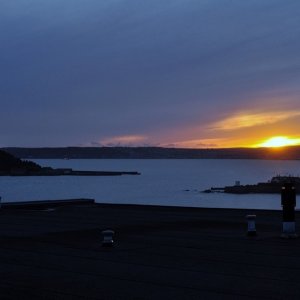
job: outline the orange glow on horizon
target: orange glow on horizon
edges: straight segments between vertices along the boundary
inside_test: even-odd
[[[173,143],[170,147],[181,148],[199,148],[197,149],[206,148],[216,148],[214,149],[221,148],[258,148],[262,147],[269,148],[278,148],[290,146],[295,146],[300,145],[300,138],[294,138],[286,136],[275,136],[264,140],[262,139],[259,141],[257,138],[253,137],[247,140],[229,139],[214,139],[192,140]],[[171,145],[163,145],[161,145],[167,147]]]
[[[290,146],[300,145],[300,138],[290,138],[286,136],[277,136],[270,138],[263,142],[254,146],[255,147],[267,147],[276,148]]]

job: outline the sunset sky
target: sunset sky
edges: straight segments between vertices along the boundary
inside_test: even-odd
[[[1,0],[0,5],[0,147],[15,146],[155,146],[209,148],[216,147],[267,146],[266,141],[273,137],[288,139],[293,144],[300,144],[300,1],[296,0],[63,0]]]

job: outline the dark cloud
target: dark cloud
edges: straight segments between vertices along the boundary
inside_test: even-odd
[[[299,109],[300,43],[300,3],[295,0],[256,0],[250,1],[228,0],[169,0],[163,1],[117,0],[105,1],[87,0],[43,1],[5,0],[0,2],[0,94],[2,108],[0,114],[1,146],[45,146],[86,144],[94,140],[98,143],[109,138],[132,135],[147,136],[150,144],[166,143],[175,144],[179,141],[167,139],[177,131],[181,139],[185,138],[183,133],[196,124],[202,128],[237,111],[250,108],[254,105],[264,110],[279,107],[288,102],[290,109]],[[188,139],[200,139],[207,134],[202,130],[190,132]]]

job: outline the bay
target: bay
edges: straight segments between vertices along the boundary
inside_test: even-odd
[[[76,170],[131,171],[141,171],[141,176],[122,176],[100,177],[76,176],[41,177],[0,177],[0,194],[3,202],[79,198],[93,198],[99,203],[114,203],[198,207],[270,209],[281,209],[280,202],[280,195],[259,194],[236,195],[219,193],[207,194],[199,192],[213,186],[220,187],[227,185],[232,185],[238,180],[243,184],[253,184],[271,179],[272,176],[288,174],[298,176],[300,172],[300,161],[243,160],[187,159],[176,160],[172,159],[96,159],[72,160],[33,160],[43,166],[50,166],[56,168],[72,168]],[[300,199],[297,195],[298,203]],[[300,204],[296,204],[299,209]]]

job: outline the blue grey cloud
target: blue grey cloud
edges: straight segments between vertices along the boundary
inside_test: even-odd
[[[263,109],[276,108],[288,103],[289,109],[299,109],[300,41],[300,3],[295,0],[255,0],[249,1],[231,0],[153,0],[149,1],[131,0],[63,0],[40,1],[36,0],[5,0],[0,2],[0,96],[1,101],[0,124],[1,146],[56,146],[86,144],[93,141],[97,143],[110,138],[134,135],[149,136],[147,143],[160,143],[176,130],[181,132],[197,123],[201,127],[214,122],[232,112],[259,105]],[[206,132],[192,133],[188,138],[200,139]],[[261,98],[268,93],[267,101]]]

